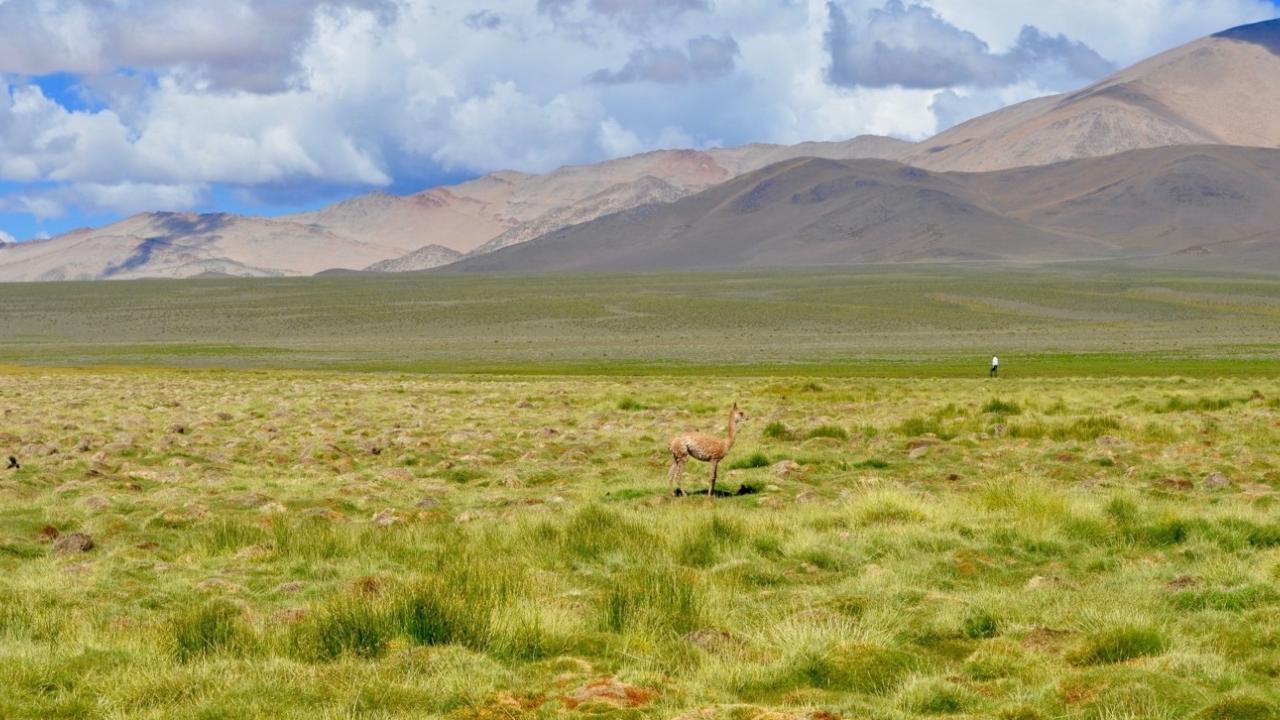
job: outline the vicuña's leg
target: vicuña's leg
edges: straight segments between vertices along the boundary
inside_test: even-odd
[[[710,485],[708,493],[708,497],[714,497],[715,488],[718,471],[718,460],[711,460],[711,474]]]
[[[681,480],[687,458],[681,457],[677,457],[673,462],[671,473],[672,484],[674,487],[674,494],[677,498],[684,495],[681,483]]]

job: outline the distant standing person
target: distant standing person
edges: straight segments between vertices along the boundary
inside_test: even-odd
[[[998,377],[999,363],[999,359],[997,356],[993,356],[991,360],[991,366],[990,370],[989,377]]]

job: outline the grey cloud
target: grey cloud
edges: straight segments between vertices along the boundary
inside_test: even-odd
[[[729,36],[720,37],[702,36],[687,41],[684,49],[673,46],[645,46],[633,52],[624,66],[615,71],[601,69],[588,77],[592,82],[604,84],[620,84],[640,82],[653,82],[663,84],[678,84],[713,79],[727,75],[733,71],[739,50],[736,40]]]
[[[6,28],[5,42],[0,44],[0,74],[37,75],[61,72],[92,76],[106,75],[123,68],[147,71],[181,70],[207,81],[213,88],[271,92],[284,89],[295,66],[295,52],[310,37],[318,9],[351,7],[376,11],[383,23],[395,20],[396,0],[246,0],[212,3],[202,0],[158,0],[142,3],[109,3],[96,0],[13,0],[0,3],[0,27]]]
[[[502,25],[503,21],[500,15],[490,10],[484,9],[469,14],[464,18],[464,22],[467,26],[477,30],[491,30],[496,29]]]
[[[1061,35],[1049,36],[1030,26],[1023,27],[1016,45],[1006,53],[994,53],[982,39],[944,20],[933,9],[919,4],[905,5],[899,0],[889,0],[883,8],[870,11],[862,24],[852,22],[843,9],[833,2],[829,3],[830,24],[825,38],[831,61],[827,76],[834,85],[876,87],[898,86],[927,89],[957,86],[996,87],[1031,78],[1051,88],[1066,88],[1111,72],[1114,66],[1084,44]]]
[[[647,27],[659,22],[667,22],[687,12],[702,12],[711,10],[711,0],[586,0],[586,7],[591,13],[613,19],[628,27],[635,29]],[[572,10],[581,4],[580,0],[537,0],[538,11],[561,20]]]

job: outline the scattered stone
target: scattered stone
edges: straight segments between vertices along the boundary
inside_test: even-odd
[[[295,607],[280,608],[274,615],[275,621],[286,624],[294,624],[306,618],[309,613],[308,609],[304,607]]]
[[[306,509],[302,513],[302,517],[310,519],[315,519],[324,520],[335,523],[342,522],[347,518],[343,514],[330,508],[320,507],[314,507]]]
[[[372,522],[381,527],[388,527],[400,521],[395,511],[389,508],[377,512],[373,515]]]
[[[929,452],[930,448],[929,446],[922,446],[911,449],[907,454],[909,459],[917,459],[924,456]]]
[[[112,504],[111,500],[101,495],[93,495],[85,498],[80,501],[80,505],[88,510],[99,511],[110,508]]]
[[[713,629],[698,629],[684,635],[683,640],[707,652],[716,653],[725,649],[741,645],[741,641],[725,631]]]
[[[1176,477],[1167,477],[1159,480],[1155,481],[1154,485],[1159,488],[1171,491],[1176,491],[1183,492],[1192,490],[1195,486],[1189,479]]]
[[[1213,472],[1206,476],[1201,483],[1204,488],[1208,490],[1216,490],[1224,488],[1230,485],[1231,481],[1223,473],[1217,472]]]
[[[802,472],[802,466],[797,462],[790,460],[783,460],[774,464],[772,469],[775,476],[781,479],[787,478],[791,476]]]
[[[912,451],[922,448],[926,448],[939,444],[940,440],[935,437],[924,436],[912,439],[905,446],[905,450]]]
[[[415,478],[412,472],[405,468],[388,468],[382,472],[382,477],[387,480],[393,482],[400,482],[404,483],[413,482]]]
[[[1056,577],[1049,577],[1037,575],[1031,578],[1025,585],[1026,589],[1037,589],[1057,585],[1061,583],[1060,579]]]
[[[1021,644],[1030,649],[1044,651],[1053,651],[1060,647],[1066,636],[1070,635],[1070,631],[1041,627],[1032,630],[1023,640]]]
[[[434,497],[426,496],[415,503],[415,507],[419,509],[429,509],[434,508],[440,505],[440,501]]]
[[[238,594],[243,591],[243,587],[235,583],[219,578],[211,578],[201,582],[196,585],[196,590],[203,593],[211,593]]]
[[[584,705],[603,705],[618,708],[635,708],[647,706],[659,695],[656,690],[626,684],[613,677],[604,677],[591,682],[579,688],[561,699],[566,708],[572,710]]]
[[[59,536],[54,540],[53,547],[54,552],[61,554],[67,554],[87,552],[91,550],[95,547],[95,543],[89,535],[81,532],[76,532]]]

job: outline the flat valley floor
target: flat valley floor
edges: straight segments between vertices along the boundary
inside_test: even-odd
[[[546,717],[823,718],[1276,718],[1280,712],[1280,408],[1274,280],[1153,276],[998,285],[992,277],[923,275],[875,290],[820,275],[715,278],[699,301],[693,276],[662,279],[685,288],[662,300],[735,328],[720,340],[698,340],[691,324],[685,344],[652,344],[640,297],[593,278],[604,302],[580,288],[558,324],[491,311],[506,338],[441,331],[437,355],[411,350],[424,339],[386,331],[416,314],[371,316],[363,341],[334,334],[326,349],[316,314],[356,318],[352,293],[394,292],[352,279],[344,297],[295,281],[180,285],[182,293],[214,295],[220,320],[171,298],[162,283],[133,286],[148,325],[111,299],[127,285],[4,286],[7,365],[0,369],[0,459],[13,454],[22,467],[0,471],[0,718],[539,718]],[[668,491],[666,438],[685,429],[721,433],[734,400],[749,416],[720,472],[721,498],[705,498],[707,465],[691,462],[682,499]],[[481,278],[446,292],[419,279],[430,302],[509,304]],[[745,298],[815,282],[826,289],[744,316],[728,285]],[[602,346],[620,365],[546,339],[617,324]],[[855,334],[834,334],[833,302],[866,337],[865,355],[850,356]],[[999,350],[1008,377],[986,380],[987,342],[1011,348]],[[271,339],[262,292],[294,329]],[[750,335],[751,322],[793,334],[776,343]],[[23,302],[47,312],[46,323],[16,319]],[[424,372],[436,363],[484,372]],[[883,309],[889,302],[915,302],[913,312]],[[1089,317],[1045,316],[1066,306]],[[806,335],[817,349],[784,344]]]

